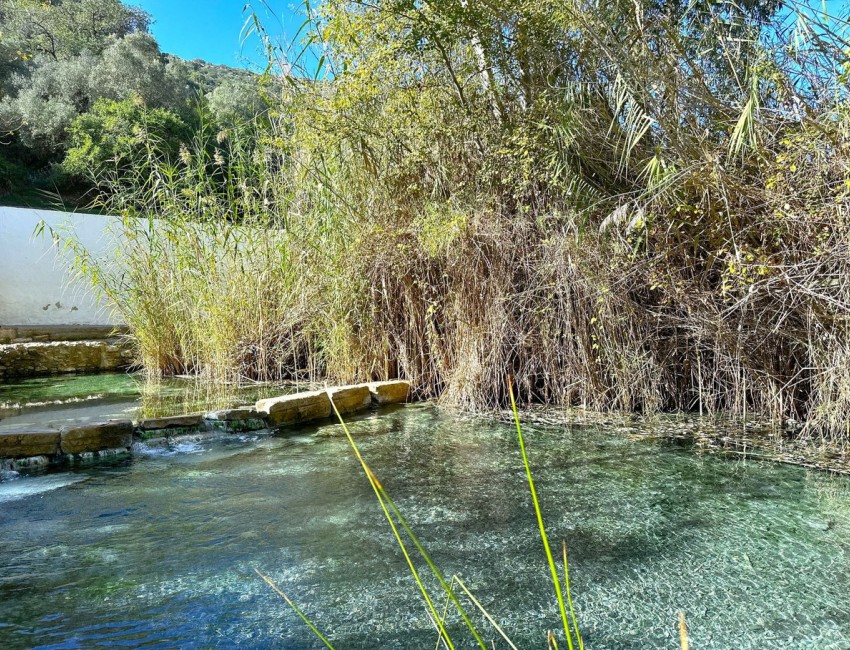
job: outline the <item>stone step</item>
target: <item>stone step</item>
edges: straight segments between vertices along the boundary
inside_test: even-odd
[[[114,449],[129,449],[133,441],[134,427],[132,421],[126,420],[80,425],[66,428],[61,431],[61,451],[65,454],[79,454]]]
[[[61,433],[57,430],[49,429],[33,429],[31,430],[0,433],[0,458],[11,458],[16,459],[39,456],[54,456],[60,452]]]
[[[72,462],[87,455],[130,450],[134,440],[168,439],[192,433],[236,433],[329,419],[334,414],[331,399],[342,416],[363,411],[371,407],[406,402],[410,391],[409,381],[390,381],[330,388],[261,400],[253,407],[245,407],[211,412],[145,419],[135,422],[128,420],[114,420],[69,426],[62,429],[25,429],[0,432],[0,467],[10,462],[33,466],[68,460]],[[22,346],[0,346],[15,349]],[[32,463],[41,458],[44,462]]]

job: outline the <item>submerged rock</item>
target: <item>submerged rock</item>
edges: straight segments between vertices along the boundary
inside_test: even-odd
[[[3,471],[9,471],[13,473],[17,473],[21,471],[31,470],[35,469],[38,470],[46,468],[53,462],[54,456],[39,455],[19,458],[15,459],[10,458],[2,462]]]
[[[68,457],[69,462],[74,465],[82,465],[99,462],[105,459],[112,458],[116,458],[126,456],[131,453],[131,449],[124,447],[113,449],[104,449],[97,451],[91,451],[78,454],[73,454]]]

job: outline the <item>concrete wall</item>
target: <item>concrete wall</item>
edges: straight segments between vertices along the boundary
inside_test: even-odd
[[[70,224],[81,242],[91,251],[96,254],[111,247],[111,239],[108,232],[109,217],[17,208],[0,207],[0,326],[116,325],[115,319],[107,308],[96,303],[92,291],[83,283],[72,278],[70,254],[57,250],[48,233],[38,238],[33,233],[41,219],[55,229],[66,229]]]

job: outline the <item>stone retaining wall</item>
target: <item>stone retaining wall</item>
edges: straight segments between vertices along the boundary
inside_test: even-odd
[[[326,389],[261,400],[255,405],[226,410],[142,420],[135,422],[128,420],[75,425],[60,430],[40,429],[0,432],[0,470],[16,469],[95,459],[103,455],[113,455],[118,452],[130,453],[135,441],[165,440],[174,437],[198,433],[217,433],[226,434],[269,429],[279,429],[286,426],[330,418],[334,412],[331,399],[341,414],[357,413],[369,408],[406,402],[409,396],[410,384],[406,381],[389,381]]]
[[[0,380],[16,377],[29,377],[68,373],[90,373],[119,370],[129,367],[133,361],[132,351],[122,338],[110,338],[101,340],[17,343],[17,344],[0,345]]]

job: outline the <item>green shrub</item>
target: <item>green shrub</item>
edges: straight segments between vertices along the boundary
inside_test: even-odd
[[[191,138],[191,133],[186,123],[176,114],[161,108],[146,109],[138,97],[119,101],[99,99],[90,112],[82,114],[73,121],[69,130],[69,148],[62,166],[65,172],[78,177],[98,179],[109,171],[122,170],[131,164],[141,164],[144,160],[144,151],[154,143],[161,153],[171,159],[176,159],[180,146]]]

